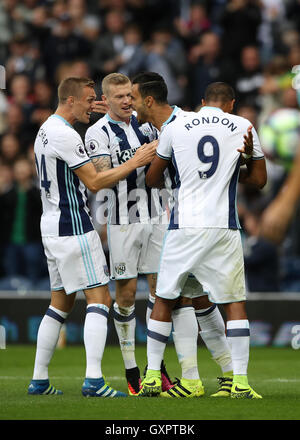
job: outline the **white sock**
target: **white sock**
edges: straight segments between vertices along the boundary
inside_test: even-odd
[[[195,311],[198,323],[201,330],[200,335],[203,341],[210,352],[212,357],[222,370],[222,373],[231,372],[233,368],[232,364],[230,347],[225,334],[225,326],[223,318],[217,306],[215,305],[206,309],[197,310]]]
[[[108,307],[102,304],[88,304],[86,311],[86,316],[84,326],[84,342],[86,354],[86,378],[101,378],[102,376],[101,364],[107,336],[107,320],[109,309]]]
[[[133,368],[137,366],[135,356],[135,331],[136,327],[135,310],[135,306],[133,305],[129,307],[121,307],[115,302],[113,306],[114,308],[114,322],[116,331],[118,336],[123,359],[124,363],[125,369],[129,369]]]
[[[157,321],[150,318],[148,323],[147,342],[147,350],[148,366],[148,370],[160,370],[162,360],[163,360],[164,353],[167,341],[172,329],[172,322]]]
[[[37,338],[37,344],[36,353],[33,376],[34,380],[48,379],[48,367],[56,347],[60,332],[60,330],[65,320],[68,315],[68,313],[59,310],[50,305],[45,314],[43,318],[39,327]]]
[[[172,319],[174,328],[173,337],[175,347],[179,362],[182,369],[182,377],[186,379],[199,379],[197,356],[198,325],[193,307],[185,307],[174,310],[172,313]]]
[[[151,295],[151,293],[149,293],[148,302],[147,301],[146,318],[146,325],[148,328],[148,324],[152,311],[155,301],[155,296]]]
[[[249,358],[250,334],[249,326],[249,322],[246,318],[245,320],[232,320],[227,322],[227,337],[229,344],[231,348],[231,353],[233,368],[233,375],[247,375],[247,371]]]

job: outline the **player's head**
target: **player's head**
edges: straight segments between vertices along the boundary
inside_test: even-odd
[[[108,105],[109,109],[109,114],[114,120],[125,121],[130,117],[132,113],[131,100],[131,84],[130,80],[126,75],[119,73],[112,73],[104,77],[102,81],[102,100]]]
[[[219,107],[226,112],[231,112],[233,108],[235,100],[235,94],[233,88],[229,84],[222,82],[215,82],[208,85],[205,91],[204,99],[202,101],[202,105],[208,105],[215,106]]]
[[[81,77],[69,77],[62,80],[58,87],[58,94],[59,106],[65,106],[71,114],[74,119],[85,123],[89,123],[91,112],[93,111],[93,107],[96,96],[94,88],[95,84],[94,81],[89,78]]]
[[[140,123],[143,123],[149,121],[149,116],[153,110],[154,106],[159,106],[168,104],[167,100],[168,92],[167,86],[162,76],[157,73],[153,72],[143,72],[136,75],[132,80],[132,105],[133,109],[137,112],[138,119]]]

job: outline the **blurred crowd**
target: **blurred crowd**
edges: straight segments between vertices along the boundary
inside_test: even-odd
[[[268,184],[262,191],[240,186],[238,190],[238,208],[243,231],[247,285],[250,292],[300,291],[300,229],[297,211],[283,240],[279,244],[266,239],[261,233],[261,221],[264,211],[276,196],[289,172],[300,140],[300,99],[298,103],[295,82],[297,74],[295,67],[300,65],[300,0],[294,0],[56,0],[3,0],[0,4],[0,65],[5,66],[6,88],[0,91],[0,262],[0,289],[15,288],[26,285],[42,290],[47,284],[47,271],[40,238],[39,223],[41,207],[36,178],[33,145],[38,128],[55,110],[57,103],[56,88],[65,76],[88,76],[96,80],[98,97],[101,96],[100,84],[103,77],[109,73],[119,71],[130,77],[143,70],[156,71],[164,77],[169,89],[169,103],[190,110],[198,109],[206,87],[212,81],[226,81],[234,87],[236,94],[235,112],[249,119],[261,136],[262,146],[266,145]],[[291,119],[286,112],[288,122],[293,118],[294,124],[281,126],[283,118],[279,118],[279,132],[269,120],[279,110],[294,113]],[[105,245],[105,231],[103,226],[96,225]],[[75,127],[83,137],[87,127],[78,124]],[[95,115],[90,123],[97,121]]]

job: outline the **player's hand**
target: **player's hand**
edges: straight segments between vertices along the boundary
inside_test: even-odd
[[[247,134],[244,135],[244,142],[242,147],[237,149],[239,152],[248,156],[252,156],[253,152],[253,137],[252,130],[253,126],[249,126],[247,130]]]
[[[155,156],[156,150],[158,144],[158,140],[155,140],[147,144],[143,144],[140,148],[138,148],[132,160],[134,160],[137,168],[149,164]]]
[[[294,207],[290,204],[285,201],[283,197],[273,200],[268,207],[264,210],[261,221],[261,235],[276,244],[280,244],[284,238],[288,227],[292,218],[294,211]]]
[[[93,109],[92,111],[96,113],[105,114],[108,112],[108,105],[103,101],[94,101],[93,105]]]

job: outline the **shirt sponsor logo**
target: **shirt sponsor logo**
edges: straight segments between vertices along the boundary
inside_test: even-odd
[[[134,148],[121,151],[116,152],[116,156],[119,164],[125,163],[127,161],[132,158],[139,147],[135,148]]]

